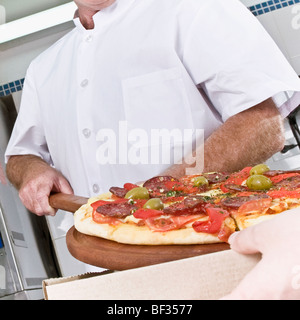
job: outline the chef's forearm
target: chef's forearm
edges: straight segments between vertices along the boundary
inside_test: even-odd
[[[284,132],[282,119],[280,114],[272,100],[268,100],[231,118],[218,130],[212,136],[208,138],[205,144],[205,158],[204,162],[205,171],[227,171],[231,172],[236,171],[246,166],[253,165],[266,161],[274,154],[282,150],[284,146]]]
[[[280,114],[272,100],[270,99],[258,105],[234,116],[229,119],[205,141],[204,148],[204,165],[203,172],[210,172],[214,171],[225,172],[234,172],[246,166],[252,165],[263,162],[270,158],[275,153],[281,151],[284,145],[284,133],[282,119]],[[187,165],[175,165],[163,173],[179,177],[186,174]],[[203,157],[203,153],[197,151],[198,157]],[[203,159],[197,159],[196,163],[203,163]],[[193,171],[197,173],[197,166]],[[202,172],[200,167],[198,172]]]
[[[23,155],[19,156],[12,156],[10,157],[6,166],[6,171],[7,177],[14,186],[19,190],[21,187],[23,182],[26,178],[27,176],[32,174],[36,169],[37,167],[42,168],[44,167],[45,169],[49,167],[49,165],[39,157],[32,155]]]

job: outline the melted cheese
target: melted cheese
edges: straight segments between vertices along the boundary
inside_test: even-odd
[[[198,195],[203,196],[210,197],[214,197],[220,194],[223,194],[222,190],[217,189],[214,189],[210,190],[206,192],[198,194]]]

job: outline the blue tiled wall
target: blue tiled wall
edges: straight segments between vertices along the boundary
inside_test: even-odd
[[[0,87],[0,97],[8,95],[14,92],[16,92],[22,90],[24,81],[24,77],[23,79],[17,80],[13,82],[7,83],[9,84],[5,84],[1,86]]]
[[[300,0],[269,0],[271,1],[266,1],[256,5],[252,6],[249,8],[252,13],[256,16],[257,16],[276,10],[300,3]]]
[[[250,6],[249,9],[255,16],[257,16],[268,13],[269,12],[290,6],[300,3],[300,0],[269,0],[253,6]],[[0,97],[8,95],[14,92],[22,90],[24,81],[24,79],[20,79],[13,82],[3,85],[0,86]]]

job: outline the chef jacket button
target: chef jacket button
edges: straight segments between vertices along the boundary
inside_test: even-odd
[[[100,189],[98,184],[94,184],[93,187],[93,192],[95,193],[99,193]]]
[[[82,132],[85,138],[89,138],[91,134],[91,130],[87,128],[86,128],[82,130]]]
[[[92,35],[88,35],[85,40],[87,42],[92,42],[93,38]]]
[[[82,88],[83,86],[83,88],[87,86],[89,82],[88,79],[84,79],[81,83],[82,84],[80,84]]]

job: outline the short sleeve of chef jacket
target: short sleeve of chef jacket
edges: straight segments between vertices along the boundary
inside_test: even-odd
[[[7,162],[9,157],[13,155],[28,155],[28,154],[37,156],[52,164],[52,160],[48,148],[44,130],[43,123],[40,111],[37,92],[35,88],[33,70],[32,65],[30,65],[27,71],[22,94],[22,97],[26,96],[26,99],[22,99],[21,105],[14,129],[6,150],[5,161]],[[24,105],[25,102],[26,108]]]
[[[221,116],[223,121],[238,113],[254,106],[272,97],[283,117],[285,117],[300,104],[300,81],[297,75],[273,40],[253,14],[238,0],[212,0],[202,1],[203,5],[197,6],[197,12],[188,30],[183,53],[183,61],[195,84],[200,84]]]

